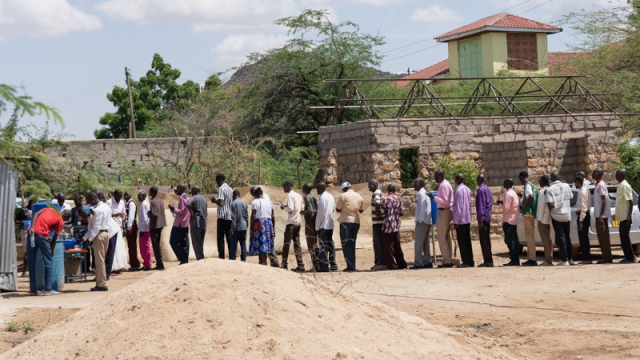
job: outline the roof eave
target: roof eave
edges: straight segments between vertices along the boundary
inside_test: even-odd
[[[470,36],[476,34],[490,31],[497,32],[525,32],[542,33],[553,34],[562,32],[564,30],[562,28],[550,29],[539,29],[517,28],[510,28],[489,26],[485,26],[480,28],[465,32],[444,37],[438,37],[434,39],[438,42],[443,43],[459,39],[461,38]]]

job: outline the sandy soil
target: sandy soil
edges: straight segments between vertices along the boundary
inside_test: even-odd
[[[640,358],[640,311],[638,275],[640,264],[622,265],[577,265],[572,267],[437,269],[319,274],[305,275],[323,282],[336,291],[352,292],[369,300],[378,301],[400,311],[417,316],[436,326],[442,326],[451,331],[450,338],[466,347],[504,351],[515,358],[540,359],[619,359]],[[20,319],[30,318],[36,323],[46,323],[49,315],[36,307],[50,308],[52,313],[60,313],[55,319],[62,319],[71,311],[67,308],[82,308],[105,299],[109,294],[98,294],[87,292],[92,285],[80,283],[65,286],[65,294],[53,298],[25,297],[23,292],[2,294],[0,313],[0,324],[11,320],[17,314]],[[140,281],[150,273],[124,273],[113,278],[109,284],[111,292]],[[368,269],[372,262],[372,249],[358,249],[358,269]],[[506,263],[506,246],[497,240],[493,244],[496,263]],[[16,335],[0,332],[0,343],[6,346],[27,339],[31,334],[18,339],[8,337]],[[413,244],[403,244],[407,260],[412,260]],[[482,261],[478,244],[474,240],[474,252],[477,264]],[[127,299],[126,294],[118,293],[111,298],[111,302]],[[362,299],[361,306],[369,308],[373,305]],[[339,266],[344,267],[342,256],[338,252]],[[327,353],[323,358],[333,358],[336,354]],[[374,338],[369,338],[371,346],[378,343]],[[460,353],[458,358],[467,358],[466,353]],[[310,318],[308,326],[313,326],[315,320]],[[294,259],[289,259],[290,265],[294,264]],[[49,328],[55,321],[53,316]],[[20,283],[23,290],[26,283]]]

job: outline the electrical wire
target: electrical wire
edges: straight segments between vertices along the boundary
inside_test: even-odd
[[[81,98],[94,92],[102,89],[108,86],[110,86],[114,83],[121,80],[124,76],[123,74],[119,74],[95,86],[77,93],[54,101],[49,104],[53,106],[64,103]],[[115,82],[114,79],[118,79]]]
[[[525,11],[518,14],[516,15],[521,15],[528,12],[540,7],[544,5],[553,1],[554,0],[549,0],[536,6]]]

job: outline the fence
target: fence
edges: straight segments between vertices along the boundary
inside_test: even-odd
[[[0,163],[0,290],[5,291],[15,291],[17,288],[17,259],[15,235],[15,225],[14,221],[15,203],[18,179],[18,175],[10,164],[4,163]]]

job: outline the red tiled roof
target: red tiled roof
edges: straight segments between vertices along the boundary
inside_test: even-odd
[[[401,79],[411,80],[412,79],[421,79],[434,77],[441,74],[446,73],[449,69],[449,61],[450,60],[446,59],[442,61],[409,75],[402,77]],[[396,84],[400,86],[404,86],[410,83],[407,81],[397,81]]]
[[[501,29],[522,30],[539,30],[540,32],[553,33],[562,31],[562,28],[557,27],[547,24],[507,13],[502,13],[496,15],[490,16],[451,31],[436,37],[435,39],[440,42],[446,42],[451,40],[478,32],[491,30],[498,31]]]

